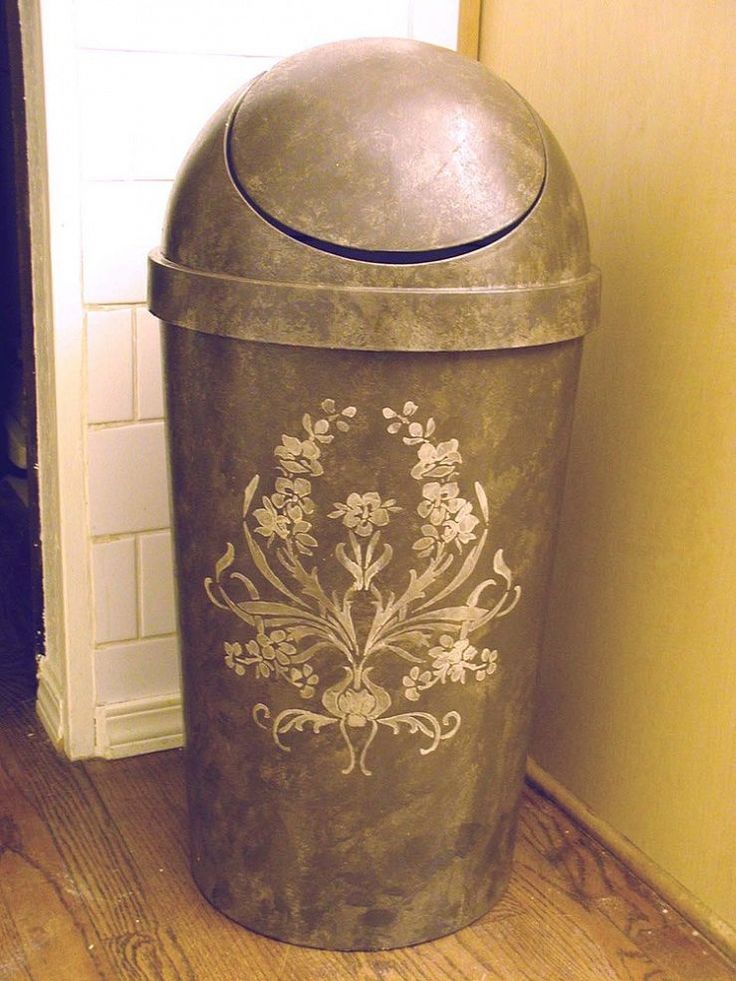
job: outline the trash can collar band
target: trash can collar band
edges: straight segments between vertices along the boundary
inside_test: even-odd
[[[359,350],[392,351],[490,350],[551,344],[582,336],[598,321],[601,276],[595,266],[583,277],[563,282],[519,287],[416,289],[279,283],[193,269],[169,261],[157,248],[149,254],[149,308],[161,320],[204,333],[266,343]]]
[[[227,127],[226,150],[231,180],[245,200],[274,227],[316,248],[364,261],[413,263],[451,257],[483,247],[516,228],[533,208],[543,189],[546,170],[545,143],[532,110],[510,86],[478,63],[445,49],[402,39],[365,39],[326,45],[284,61],[252,83],[241,96]]]

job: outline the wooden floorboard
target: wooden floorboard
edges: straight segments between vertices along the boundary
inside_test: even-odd
[[[186,821],[181,752],[174,751],[112,762],[69,763],[59,758],[44,737],[29,705],[19,705],[0,718],[0,978],[40,981],[147,979],[164,981],[320,981],[325,978],[364,981],[466,981],[580,981],[626,979],[653,981],[735,981],[736,970],[647,888],[551,802],[529,788],[525,792],[512,880],[505,896],[487,916],[454,936],[399,951],[352,954],[306,950],[260,937],[227,920],[203,900],[188,874]]]

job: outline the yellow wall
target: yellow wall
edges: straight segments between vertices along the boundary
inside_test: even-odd
[[[587,341],[552,598],[534,753],[540,764],[727,922],[736,926],[736,62],[736,3],[726,0],[485,0],[481,33],[481,60],[518,88],[557,134],[578,178],[587,207],[594,261],[603,269],[603,327]]]

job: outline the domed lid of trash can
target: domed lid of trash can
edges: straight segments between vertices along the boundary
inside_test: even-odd
[[[290,235],[330,251],[367,258],[363,253],[440,253],[485,244],[514,227],[529,213],[541,192],[545,177],[545,148],[537,122],[526,102],[509,86],[478,63],[443,48],[400,39],[366,39],[327,45],[284,60],[249,87],[232,117],[226,140],[230,176],[242,195],[263,218]]]

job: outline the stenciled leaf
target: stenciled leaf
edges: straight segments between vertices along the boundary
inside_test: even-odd
[[[298,625],[290,628],[289,632],[291,639],[298,643],[298,642],[307,637],[311,637],[316,636],[315,631],[315,627],[311,625]]]
[[[256,615],[271,617],[293,618],[302,623],[316,622],[321,623],[323,622],[321,618],[300,608],[295,608],[286,604],[276,602],[260,601],[249,601],[241,604],[242,609],[249,613]]]
[[[344,543],[339,543],[335,549],[335,554],[338,560],[343,566],[359,583],[362,579],[362,570],[361,566],[351,560],[347,555]]]
[[[512,582],[512,574],[510,569],[506,563],[504,558],[502,549],[498,549],[494,555],[493,566],[494,570],[498,575],[502,576],[510,588]]]
[[[467,602],[470,607],[476,607],[483,592],[490,586],[496,585],[496,581],[493,579],[487,579],[478,585],[473,591],[469,597]]]
[[[428,600],[418,608],[417,612],[432,606],[441,600],[451,595],[464,583],[474,570],[487,540],[488,534],[485,530],[478,543],[471,549],[459,571],[449,584],[433,597]]]
[[[235,550],[233,544],[228,542],[225,552],[217,562],[215,568],[215,580],[219,582],[223,572],[227,570],[233,563],[235,558]]]
[[[473,622],[482,618],[488,611],[483,608],[466,606],[449,607],[410,617],[407,623],[458,623]]]
[[[393,555],[393,550],[391,546],[386,544],[380,557],[366,569],[365,576],[366,586],[370,586],[371,581],[390,563]]]
[[[244,521],[243,526],[244,533],[249,550],[256,566],[263,576],[280,592],[296,603],[302,608],[305,606],[304,602],[289,589],[273,571],[267,561],[263,552],[251,534],[245,522]]]
[[[331,645],[325,641],[319,641],[309,647],[305,650],[291,657],[291,664],[301,664],[306,662],[317,652],[324,649],[332,649]]]
[[[475,482],[475,489],[481,511],[487,524],[489,520],[489,511],[487,497],[485,490],[479,482]]]
[[[210,601],[217,607],[224,610],[228,609],[227,605],[215,596],[212,589],[214,581],[211,577],[207,577],[204,581],[204,589]]]
[[[432,635],[430,630],[424,630],[413,628],[408,628],[404,629],[399,629],[391,634],[389,639],[394,640],[400,638],[403,642],[416,644],[422,647],[428,646]]]
[[[376,650],[385,650],[395,654],[407,661],[414,664],[422,663],[422,659],[412,654],[405,649],[397,645],[389,643],[384,643]]]
[[[231,573],[231,580],[234,580],[242,582],[251,599],[255,600],[259,599],[259,593],[253,582],[246,576],[241,573]]]
[[[249,483],[244,491],[243,512],[243,518],[245,518],[249,511],[250,505],[257,489],[259,481],[259,475],[256,474]]]

